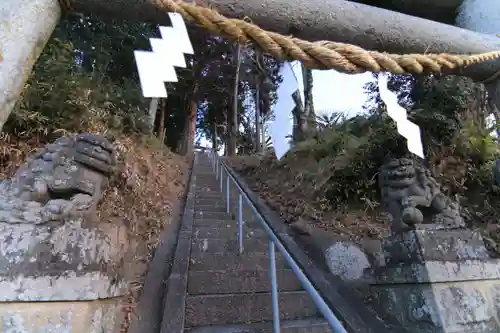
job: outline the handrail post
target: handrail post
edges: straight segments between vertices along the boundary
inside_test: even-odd
[[[226,178],[226,211],[229,215],[230,209],[230,180],[229,173]]]
[[[220,191],[222,194],[223,186],[222,188],[223,184],[223,169],[221,161],[220,164],[220,168],[219,166],[220,170]]]
[[[242,206],[242,194],[240,193],[238,197],[238,240],[239,254],[243,254],[243,229]]]
[[[220,179],[219,178],[219,162],[217,159],[215,162],[215,168],[216,180]]]
[[[280,320],[279,311],[278,294],[278,290],[276,272],[276,264],[275,249],[275,245],[272,239],[269,239],[269,249],[270,267],[270,271],[269,271],[271,283],[272,293],[272,301],[273,323],[273,333],[280,333]]]

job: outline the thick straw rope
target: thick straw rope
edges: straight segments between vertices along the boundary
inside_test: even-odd
[[[333,69],[347,73],[360,73],[368,71],[375,72],[391,72],[397,74],[405,74],[409,73],[420,74],[425,72],[440,73],[444,70],[453,70],[465,66],[495,59],[500,57],[500,50],[476,55],[428,54],[411,54],[401,55],[368,51],[353,45],[326,41],[310,42],[264,30],[253,24],[243,20],[226,18],[212,9],[198,6],[181,1],[167,0],[156,0],[159,8],[167,11],[180,13],[188,22],[195,23],[216,34],[223,35],[242,42],[253,42],[265,51],[280,60],[300,60],[308,67],[314,69]]]
[[[158,7],[164,11],[180,13],[188,22],[197,24],[213,33],[231,38],[243,43],[252,42],[271,55],[280,60],[300,60],[309,68],[316,69],[334,69],[341,72],[354,74],[368,71],[375,72],[391,72],[395,74],[411,74],[452,72],[461,67],[499,58],[500,51],[496,51],[473,55],[431,54],[408,54],[402,55],[368,51],[360,47],[353,45],[328,41],[311,42],[273,32],[264,30],[257,26],[243,20],[226,18],[212,9],[191,4],[182,1],[166,0],[155,0]],[[58,0],[64,9],[70,9],[70,0]]]

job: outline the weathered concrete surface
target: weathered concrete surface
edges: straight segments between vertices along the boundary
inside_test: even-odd
[[[382,316],[389,321],[396,321],[402,326],[411,327],[411,332],[424,333],[466,333],[470,332],[491,333],[500,331],[500,309],[497,304],[500,297],[500,262],[496,259],[490,259],[480,234],[469,230],[435,230],[422,226],[418,229],[391,236],[384,243],[386,266],[375,269],[375,280],[371,286],[371,290]]]
[[[325,256],[327,265],[332,273],[340,277],[346,281],[353,281],[361,279],[364,275],[366,269],[370,269],[371,265],[366,254],[358,247],[351,243],[338,241],[334,243],[325,250]]]
[[[374,297],[379,300],[379,308],[386,317],[394,317],[404,326],[411,328],[411,332],[422,333],[464,333],[468,332],[483,333],[495,333],[500,331],[499,321],[500,281],[499,276],[494,280],[437,283],[427,284],[410,284],[400,288],[396,288],[392,285],[382,285],[373,289]]]
[[[433,230],[434,226],[426,225],[421,225],[419,228],[405,232],[393,235],[384,240],[383,246],[388,265],[391,266],[401,263],[424,263],[434,260],[439,260],[445,262],[456,262],[466,260],[488,260],[489,256],[480,233],[469,230]]]
[[[64,302],[44,302],[0,303],[0,331],[6,333],[87,333],[118,332],[120,321],[121,308],[119,299],[97,301],[72,303]]]
[[[51,35],[61,15],[61,10],[57,0],[2,0],[0,7],[0,55],[3,59],[0,63],[0,132],[13,108],[17,102],[26,82],[37,59]]]
[[[355,44],[367,49],[397,53],[439,53],[443,52],[458,53],[479,53],[500,50],[500,39],[444,24],[382,9],[342,0],[271,0],[250,0],[246,1],[230,0],[202,0],[195,2],[199,5],[215,8],[222,14],[234,18],[243,18],[247,16],[256,24],[266,29],[286,34],[291,34],[307,40],[328,40]],[[137,19],[155,21],[159,23],[165,23],[167,16],[156,8],[154,0],[111,0],[106,2],[98,0],[74,0],[74,9],[78,11],[92,12],[104,16],[117,16],[129,19]],[[480,80],[487,78],[500,69],[500,61],[494,61],[477,65],[464,70],[464,74]]]
[[[36,301],[89,300],[124,295],[126,284],[120,272],[113,269],[122,259],[128,248],[127,230],[124,226],[114,225],[104,225],[100,227],[85,227],[82,219],[69,221],[58,227],[45,225],[39,226],[28,224],[14,225],[0,222],[0,239],[4,240],[0,246],[0,301],[4,302],[21,301]]]
[[[378,249],[368,242],[363,242],[363,245],[356,244],[347,238],[338,236],[333,233],[316,228],[302,218],[290,225],[295,239],[300,242],[311,258],[316,261],[318,265],[323,265],[334,275],[346,282],[366,283],[367,274],[373,267],[378,265],[381,253],[380,242],[379,243]]]

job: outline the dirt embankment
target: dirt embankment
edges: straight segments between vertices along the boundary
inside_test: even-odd
[[[366,238],[379,238],[388,233],[389,225],[383,213],[377,210],[368,199],[364,200],[364,204],[353,207],[342,206],[332,207],[331,203],[322,194],[317,188],[322,178],[321,169],[316,162],[309,159],[293,158],[280,163],[272,156],[238,156],[228,160],[229,165],[244,177],[250,187],[262,197],[272,209],[279,213],[286,223],[291,223],[301,220],[316,227],[356,241]]]
[[[325,168],[312,158],[298,154],[292,154],[281,161],[277,161],[274,155],[260,156],[239,156],[227,160],[233,169],[241,174],[251,188],[261,196],[273,210],[277,211],[286,222],[290,223],[301,220],[311,225],[358,242],[363,239],[377,239],[389,234],[390,226],[387,216],[382,210],[380,206],[378,195],[363,188],[363,181],[353,182],[352,189],[361,188],[361,193],[355,198],[348,199],[346,204],[333,206],[330,200],[325,197],[324,179],[332,174],[331,169]],[[500,256],[500,224],[498,216],[500,210],[499,199],[500,188],[494,185],[492,189],[482,188],[480,192],[468,189],[460,182],[461,178],[456,176],[455,168],[445,164],[446,169],[441,171],[438,167],[432,170],[445,193],[449,192],[450,187],[459,185],[465,189],[461,191],[460,199],[461,211],[469,228],[476,230],[482,233],[487,248],[493,256]]]
[[[130,288],[127,304],[123,307],[126,317],[122,331],[126,332],[134,312],[134,308],[139,299],[145,276],[147,272],[155,250],[159,242],[159,236],[163,229],[172,222],[174,208],[184,196],[187,178],[186,174],[190,172],[190,163],[189,159],[173,153],[162,145],[154,138],[136,138],[124,137],[114,142],[121,158],[119,171],[104,195],[104,199],[99,208],[99,217],[104,222],[111,222],[115,220],[122,220],[128,227],[132,250],[127,260],[127,272]]]

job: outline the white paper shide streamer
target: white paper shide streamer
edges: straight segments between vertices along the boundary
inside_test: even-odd
[[[275,120],[273,122],[271,126],[271,138],[277,159],[280,160],[287,152],[290,148],[289,140],[287,137],[293,132],[293,122],[291,118],[291,112],[295,106],[295,104],[292,95],[298,88],[298,82],[290,63],[284,63],[280,70],[280,74],[283,77],[283,81],[277,89],[277,101],[274,107]]]
[[[177,13],[168,13],[172,26],[167,28],[163,26],[159,27],[161,38],[150,38],[150,43],[153,51],[134,51],[134,55],[136,60],[143,96],[147,98],[167,98],[167,93],[164,82],[176,82],[178,81],[174,66],[186,68],[186,62],[183,54],[194,54],[193,48],[189,38],[185,23],[181,15]]]
[[[412,153],[422,158],[423,160],[424,156],[423,147],[421,139],[421,134],[419,126],[413,123],[407,119],[407,113],[405,109],[398,104],[397,95],[388,89],[388,75],[380,73],[378,77],[378,83],[381,99],[386,105],[388,114],[396,123],[398,133],[406,138],[408,150]]]

